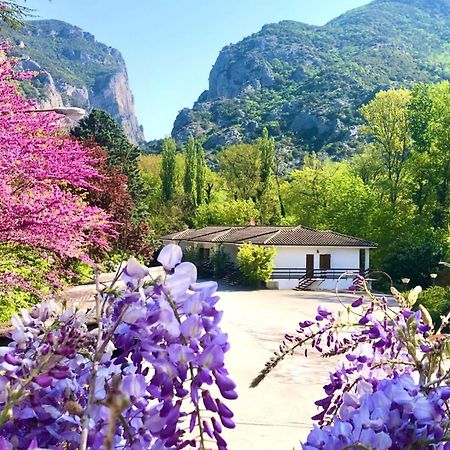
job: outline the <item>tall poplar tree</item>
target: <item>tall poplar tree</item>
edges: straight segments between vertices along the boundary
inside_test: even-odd
[[[171,138],[164,140],[162,148],[162,169],[161,173],[162,189],[162,193],[163,201],[167,202],[173,199],[174,195],[175,187],[175,171],[176,163],[175,165],[176,146],[175,141]]]
[[[188,142],[185,148],[185,162],[184,185],[184,191],[187,197],[191,203],[195,206],[197,203],[197,167],[198,163],[197,158],[197,145],[194,138],[190,137]]]
[[[197,169],[196,174],[196,195],[197,205],[201,205],[205,199],[206,172],[206,164],[205,153],[203,148],[201,144],[197,143],[196,148],[196,157],[197,161],[196,168]]]
[[[396,206],[405,183],[406,163],[411,154],[412,142],[409,121],[408,107],[411,100],[411,93],[403,89],[378,92],[370,102],[361,108],[361,113],[366,123],[361,129],[362,134],[369,136],[373,141],[375,148],[378,152],[385,172],[387,190],[389,194],[389,200],[392,207]]]
[[[275,172],[275,142],[273,138],[269,138],[268,130],[264,127],[262,136],[256,141],[257,146],[259,150],[260,166],[260,175],[259,184],[257,192],[257,200],[259,205],[260,217],[259,219],[261,224],[266,223],[273,223],[279,221],[279,215],[273,190],[274,184],[273,184]],[[277,180],[279,210],[283,212],[283,208],[279,186],[279,181]]]
[[[263,128],[263,136],[257,140],[261,153],[260,157],[261,159],[261,164],[260,175],[261,183],[260,190],[262,195],[269,188],[272,175],[273,175],[275,166],[275,143],[273,138],[269,138],[268,132],[267,128]]]

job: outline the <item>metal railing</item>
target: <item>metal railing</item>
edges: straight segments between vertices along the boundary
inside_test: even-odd
[[[299,279],[305,277],[309,278],[330,279],[338,279],[341,275],[345,273],[359,274],[366,276],[370,271],[369,269],[362,271],[358,268],[343,268],[321,269],[308,270],[305,268],[275,268],[272,273],[271,279],[286,279],[290,280],[295,279]],[[349,274],[350,279],[352,275]]]

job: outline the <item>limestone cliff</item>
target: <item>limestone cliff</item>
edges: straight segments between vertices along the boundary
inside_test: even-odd
[[[77,106],[89,110],[93,108],[103,109],[112,115],[124,129],[129,138],[135,143],[140,143],[144,139],[142,127],[138,123],[135,111],[134,102],[130,87],[125,63],[119,51],[95,40],[93,35],[67,23],[55,20],[28,21],[19,31],[1,30],[0,38],[9,40],[13,47],[13,53],[21,58],[21,64],[24,69],[35,71],[38,75],[30,82],[23,83],[22,88],[26,95],[37,100],[42,107],[69,106]]]

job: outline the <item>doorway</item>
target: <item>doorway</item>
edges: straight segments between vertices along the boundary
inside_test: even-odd
[[[314,254],[307,254],[306,257],[306,276],[310,278],[314,277]]]

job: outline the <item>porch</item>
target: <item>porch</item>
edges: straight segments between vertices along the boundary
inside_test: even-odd
[[[276,289],[315,290],[319,289],[328,290],[336,288],[336,284],[339,279],[339,289],[347,289],[352,284],[354,276],[359,274],[365,277],[369,274],[371,269],[353,268],[311,269],[301,268],[275,268],[272,273],[270,281],[267,284],[269,288]]]

